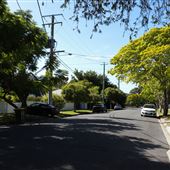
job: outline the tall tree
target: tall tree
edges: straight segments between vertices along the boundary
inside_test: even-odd
[[[169,39],[170,31],[170,25],[162,28],[154,28],[152,29],[141,37],[131,42],[120,50],[118,54],[112,58],[111,62],[114,66],[110,71],[111,74],[115,74],[118,77],[124,80],[134,82],[138,84],[143,88],[147,89],[146,85],[147,83],[151,84],[151,82],[157,82],[157,88],[162,91],[163,95],[164,103],[163,105],[164,109],[164,115],[167,115],[168,109],[168,91],[170,88],[170,76],[169,72],[170,62],[170,37]]]
[[[78,80],[78,81],[82,80],[86,80],[92,83],[93,83],[94,86],[98,86],[99,88],[99,92],[101,92],[103,84],[103,75],[99,74],[98,74],[94,71],[85,71],[87,72],[75,70],[74,75],[75,73],[76,79],[73,77],[72,79],[76,81]],[[108,87],[116,87],[116,85],[112,84],[109,80],[107,76],[105,76],[105,85],[106,89]]]
[[[47,37],[46,33],[35,24],[29,11],[19,11],[14,14],[8,11],[1,16],[1,20],[0,33],[1,38],[0,45],[0,77],[1,97],[10,104],[17,108],[6,96],[12,92],[16,94],[19,98],[22,103],[22,107],[26,106],[26,100],[28,95],[32,90],[39,82],[32,73],[32,72],[36,71],[37,67],[37,63],[38,59],[46,54],[44,50],[47,42]]]
[[[106,91],[104,91],[107,103],[111,104],[111,103],[115,104],[117,103],[124,107],[125,106],[126,98],[126,94],[117,88],[115,88],[109,87],[104,90]]]

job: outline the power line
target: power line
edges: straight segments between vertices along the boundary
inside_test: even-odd
[[[47,66],[46,65],[44,66],[39,70],[34,74],[36,75],[45,69]]]
[[[73,70],[63,61],[58,57],[58,61],[67,69],[71,71],[75,78],[77,79],[76,74],[75,76],[74,70]]]
[[[18,1],[19,0],[16,0],[16,2],[20,10],[22,10],[22,9]]]
[[[74,73],[74,69],[73,71],[65,62],[61,60],[62,59],[58,57],[59,62],[66,68],[70,70],[73,74]]]
[[[65,51],[67,52],[65,52],[66,54],[72,56],[70,55],[78,56],[91,57],[98,57],[103,58],[107,58],[109,57],[99,56],[95,55],[97,56],[93,55],[83,54],[81,54],[69,52]]]
[[[44,22],[42,13],[41,8],[39,2],[39,0],[37,0],[37,3],[40,14],[43,25],[43,27],[46,33],[47,33],[45,26],[45,23]]]

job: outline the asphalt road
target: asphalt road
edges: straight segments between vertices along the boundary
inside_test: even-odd
[[[136,109],[126,109],[128,110],[115,111],[104,114],[98,114],[84,115],[62,119],[54,119],[54,123],[28,124],[17,126],[0,126],[0,170],[170,170],[170,165],[166,153],[169,148],[157,118],[140,117],[140,111]]]

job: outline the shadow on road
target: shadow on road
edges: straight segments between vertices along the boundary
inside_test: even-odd
[[[78,119],[61,119],[56,122],[56,124],[36,124],[19,126],[3,127],[0,128],[0,169],[3,170],[115,170],[148,170],[157,169],[165,170],[170,168],[168,163],[162,163],[158,160],[153,160],[152,157],[146,157],[144,151],[147,149],[161,148],[162,146],[153,144],[149,141],[139,138],[130,138],[119,136],[119,133],[125,130],[139,130],[131,124],[126,123],[114,122],[112,120]]]
[[[114,117],[116,116],[112,116],[109,118],[118,119],[125,120],[125,121],[129,120],[143,122],[156,123],[157,124],[158,123],[157,120],[159,118],[155,117],[147,117],[147,118],[146,120],[144,116],[143,119],[130,118],[124,117],[116,117],[118,116]]]

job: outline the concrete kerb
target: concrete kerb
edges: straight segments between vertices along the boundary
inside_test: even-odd
[[[160,118],[160,124],[164,134],[166,138],[167,142],[169,146],[169,150],[167,151],[167,155],[169,159],[170,162],[170,128],[168,125],[167,127],[167,122],[165,118]]]

